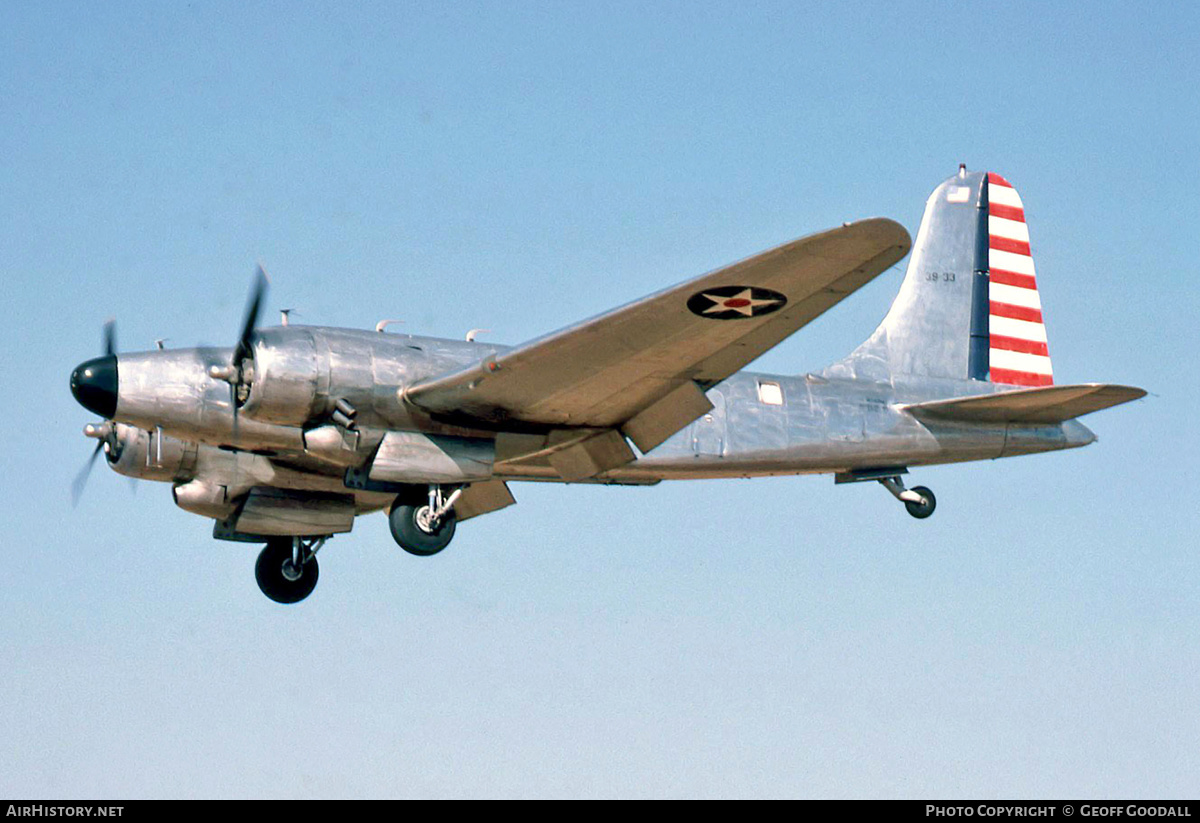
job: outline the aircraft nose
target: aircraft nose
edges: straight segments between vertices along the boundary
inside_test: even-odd
[[[118,374],[117,356],[109,355],[84,362],[72,372],[70,383],[71,392],[77,401],[85,408],[107,419],[115,415],[117,404]]]

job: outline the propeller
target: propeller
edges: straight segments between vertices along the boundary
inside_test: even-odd
[[[116,341],[115,318],[111,318],[105,322],[103,328],[104,352],[106,356],[116,356]]]
[[[116,428],[111,420],[106,420],[97,426],[91,423],[83,427],[83,433],[88,437],[96,437],[96,446],[71,484],[71,506],[79,506],[79,498],[83,498],[83,489],[87,486],[92,467],[96,464],[96,457],[107,445],[109,453],[113,453],[120,448],[120,442],[116,437]],[[111,317],[104,324],[103,340],[104,356],[116,358],[116,319]]]
[[[97,457],[104,446],[104,442],[98,442],[95,448],[81,470],[74,479],[71,486],[72,508],[77,507],[80,500]]]
[[[260,263],[256,270],[243,321],[241,334],[234,355],[234,365],[240,370],[242,361],[251,354],[252,337],[261,315],[262,306],[269,283],[268,276]]]
[[[115,427],[111,420],[106,420],[99,425],[89,424],[84,428],[84,435],[98,440],[96,446],[80,471],[71,483],[72,506],[77,507],[95,463],[96,458],[102,450],[106,450],[110,456],[119,454],[120,442],[116,435]],[[111,318],[103,325],[102,342],[104,356],[115,357],[117,353],[115,318]]]
[[[105,421],[99,425],[93,424],[86,425],[83,430],[85,436],[97,439],[97,445],[72,483],[71,490],[73,507],[77,507],[84,491],[98,455],[104,451],[110,460],[116,460],[120,457],[121,444],[116,432],[116,428],[112,421]]]
[[[240,335],[234,350],[231,362],[228,366],[210,366],[209,373],[211,377],[225,381],[230,384],[230,402],[233,419],[233,438],[235,445],[238,439],[238,409],[247,399],[250,385],[253,375],[247,375],[244,367],[246,359],[252,355],[253,336],[261,315],[262,307],[270,280],[261,264],[257,266],[248,298]]]

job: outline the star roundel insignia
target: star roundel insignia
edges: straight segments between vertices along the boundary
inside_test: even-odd
[[[787,299],[783,294],[764,288],[735,285],[717,287],[698,292],[687,301],[687,308],[696,315],[706,318],[721,320],[731,320],[757,317],[777,311],[786,305]]]

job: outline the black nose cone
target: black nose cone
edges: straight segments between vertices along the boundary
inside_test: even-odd
[[[71,375],[70,385],[73,396],[85,408],[107,419],[115,415],[117,404],[118,374],[117,358],[110,355],[85,362],[76,368]]]

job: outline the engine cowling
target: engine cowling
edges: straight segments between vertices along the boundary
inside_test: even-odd
[[[113,443],[106,453],[110,466],[119,473],[134,478],[164,481],[183,479],[195,469],[197,450],[196,445],[163,434],[159,431],[150,431],[116,422]]]
[[[328,370],[321,368],[314,338],[309,334],[295,333],[280,335],[278,329],[261,334],[243,368],[249,392],[240,406],[241,412],[258,421],[289,426],[301,426],[323,412],[327,393]]]

